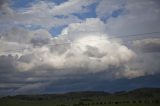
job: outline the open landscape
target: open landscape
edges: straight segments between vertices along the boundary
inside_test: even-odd
[[[160,106],[160,0],[0,0],[0,106]]]
[[[160,104],[160,88],[140,88],[142,89],[138,89],[126,92],[123,91],[119,92],[111,93],[103,92],[97,91],[99,92],[93,91],[76,92],[72,92],[63,94],[52,94],[34,95],[24,95],[10,96],[4,97],[0,99],[0,106],[159,106]]]

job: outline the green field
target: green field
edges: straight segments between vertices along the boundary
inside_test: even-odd
[[[79,99],[66,100],[62,99],[56,100],[27,100],[11,99],[3,100],[0,101],[0,106],[160,106],[160,105],[159,101],[155,100],[136,100],[138,101],[134,100],[111,100],[111,101],[96,99],[96,98],[92,101],[91,99],[85,100],[87,101],[82,101]]]
[[[104,92],[81,92],[62,94],[58,94],[38,95],[21,95],[4,97],[0,99],[0,106],[160,106],[160,89],[140,89],[136,90],[128,92],[122,92],[111,94]]]

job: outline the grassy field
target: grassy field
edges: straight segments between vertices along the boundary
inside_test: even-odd
[[[111,94],[103,92],[80,92],[63,94],[57,95],[53,94],[47,95],[25,95],[11,96],[5,97],[0,99],[0,106],[160,106],[160,90],[158,89],[154,90],[146,89],[148,90],[140,89],[142,90],[137,90],[129,92],[124,92]]]
[[[0,102],[0,106],[160,106],[160,103],[155,100],[154,101],[152,100],[148,101],[150,100],[142,101],[143,100],[138,101],[140,100],[135,101],[134,99],[134,101],[130,100],[131,101],[127,100],[122,101],[118,100],[107,101],[102,100],[86,101],[81,101],[77,99],[70,100],[66,101],[68,100],[32,100],[34,101],[28,100],[24,100],[12,99],[9,99],[5,100],[1,100]]]

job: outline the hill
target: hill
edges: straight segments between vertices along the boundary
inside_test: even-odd
[[[112,93],[105,92],[101,91],[90,91],[76,92],[72,92],[61,94],[50,94],[32,95],[22,95],[10,96],[4,97],[0,99],[0,106],[19,106],[18,104],[24,105],[27,106],[45,106],[43,105],[50,106],[92,106],[109,106],[115,106],[121,105],[126,106],[129,104],[132,106],[139,106],[137,105],[144,106],[142,105],[149,106],[156,106],[160,105],[160,88],[139,88],[141,89],[137,89],[129,91],[123,91]]]

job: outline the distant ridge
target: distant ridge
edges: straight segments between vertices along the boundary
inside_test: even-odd
[[[0,106],[160,106],[160,88],[141,88],[137,89],[129,91],[123,91],[112,93],[105,92],[101,91],[86,91],[74,92],[70,92],[62,94],[53,94],[25,95],[7,96],[0,99]]]
[[[18,99],[22,98],[29,99],[34,99],[38,98],[45,99],[60,98],[66,97],[70,98],[75,97],[85,97],[100,96],[121,96],[128,97],[137,98],[152,97],[160,97],[160,88],[139,88],[137,89],[136,89],[128,91],[123,91],[112,93],[110,93],[102,91],[86,91],[74,92],[70,92],[62,94],[45,94],[29,95],[22,95],[10,96],[2,97],[3,99],[7,98],[11,98],[15,99],[14,98]]]

